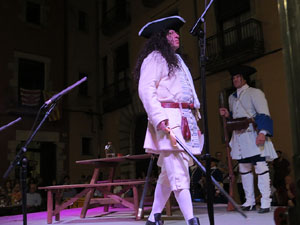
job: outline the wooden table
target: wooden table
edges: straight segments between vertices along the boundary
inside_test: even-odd
[[[104,211],[108,211],[109,205],[116,204],[121,204],[134,210],[136,219],[142,219],[138,217],[139,199],[140,193],[139,195],[138,187],[142,187],[147,182],[143,179],[136,180],[138,179],[114,180],[115,171],[118,165],[123,162],[141,160],[150,158],[152,154],[143,154],[141,155],[129,155],[120,157],[106,158],[102,158],[76,161],[76,163],[84,165],[93,165],[94,167],[93,174],[89,184],[78,184],[58,185],[42,187],[38,189],[47,191],[47,223],[52,224],[52,217],[54,216],[56,221],[60,221],[60,212],[67,207],[71,205],[81,197],[85,196],[83,205],[80,216],[82,218],[86,217],[87,210],[95,204],[99,204],[104,205]],[[132,189],[133,193],[133,198],[129,199],[125,198],[111,192],[114,186],[122,186],[124,190]],[[63,202],[61,202],[63,191],[71,188],[81,189],[81,191],[71,198]],[[106,180],[99,181],[99,177],[100,169],[104,167],[107,168],[109,172],[108,179]],[[104,198],[92,198],[96,189],[100,190],[104,194]],[[166,211],[167,215],[172,215],[170,199],[166,205]],[[55,206],[53,206],[54,198],[55,200]]]
[[[94,169],[92,177],[89,184],[97,184],[106,182],[110,184],[106,187],[102,187],[101,191],[104,195],[105,198],[93,199],[92,203],[98,202],[105,205],[104,211],[108,211],[109,204],[114,204],[119,203],[127,207],[134,209],[137,217],[138,204],[139,202],[137,186],[146,183],[142,180],[134,180],[130,179],[124,180],[114,180],[116,168],[120,163],[128,161],[133,161],[147,159],[151,158],[151,154],[143,154],[141,155],[128,155],[119,157],[107,158],[102,158],[76,161],[77,164],[93,165]],[[134,196],[133,203],[125,199],[123,199],[119,196],[112,193],[113,186],[112,183],[115,183],[122,186],[128,186],[132,187]],[[80,217],[85,218],[88,209],[91,203],[92,198],[94,194],[95,188],[88,191],[85,197],[84,205],[83,206]],[[108,180],[103,181],[99,181],[99,177],[100,169],[104,167],[109,169]]]

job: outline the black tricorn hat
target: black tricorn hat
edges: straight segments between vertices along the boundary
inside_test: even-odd
[[[182,17],[178,16],[169,16],[171,17],[166,17],[158,19],[148,23],[144,26],[141,29],[138,34],[143,37],[147,38],[151,37],[151,35],[157,32],[164,30],[172,29],[177,31],[185,22],[185,21]]]
[[[245,77],[247,77],[253,74],[258,71],[253,67],[252,67],[245,65],[236,65],[232,67],[228,70],[232,77],[233,76],[237,75],[239,74]]]

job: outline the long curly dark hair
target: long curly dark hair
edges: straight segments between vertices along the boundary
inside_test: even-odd
[[[166,37],[169,31],[170,30],[165,30],[156,33],[151,36],[147,41],[141,51],[137,60],[133,73],[134,78],[137,83],[139,82],[141,65],[142,65],[143,61],[151,52],[155,51],[159,51],[161,54],[165,59],[168,65],[169,73],[167,74],[171,75],[175,68],[178,68],[178,60],[175,54],[174,50],[169,43]]]

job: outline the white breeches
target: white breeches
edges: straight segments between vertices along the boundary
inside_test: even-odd
[[[172,191],[183,189],[189,189],[190,187],[189,165],[191,159],[187,154],[183,153],[173,153],[167,152],[165,153],[161,153],[158,160],[158,165],[161,166],[161,172],[158,179],[157,183],[170,187]]]
[[[153,205],[151,213],[148,219],[154,223],[154,213],[161,213],[169,197],[172,190],[176,199],[183,215],[186,221],[187,221],[193,218],[193,209],[191,197],[189,187],[190,189],[190,180],[189,171],[190,157],[183,153],[169,153],[161,153],[159,157],[158,164],[161,168],[161,172],[158,179],[156,186]]]

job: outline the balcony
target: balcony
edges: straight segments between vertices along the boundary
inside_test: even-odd
[[[125,1],[124,1],[114,7],[108,11],[103,15],[102,24],[102,30],[103,34],[107,36],[111,36],[118,32],[119,30],[123,29],[129,25],[131,21],[130,12],[130,6],[129,2]]]
[[[262,29],[261,22],[255,19],[250,19],[244,22],[215,35],[210,37],[206,41],[207,45],[206,49],[206,53],[208,60],[206,67],[207,71],[214,73],[228,68],[236,64],[243,63],[248,61],[259,57],[263,55],[264,51],[264,41]]]
[[[103,99],[103,109],[105,113],[118,109],[127,105],[131,103],[131,95],[130,91],[129,84],[132,81],[127,77],[123,77],[125,78],[121,79],[117,82],[105,87],[103,91],[104,92]]]

